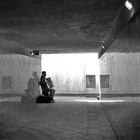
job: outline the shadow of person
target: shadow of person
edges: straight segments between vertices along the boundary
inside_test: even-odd
[[[27,89],[25,89],[25,91],[26,95],[22,96],[22,101],[25,102],[33,102],[31,101],[35,102],[36,98],[40,95],[39,83],[39,79],[36,71],[33,71],[32,76],[33,77],[30,77],[28,82]]]

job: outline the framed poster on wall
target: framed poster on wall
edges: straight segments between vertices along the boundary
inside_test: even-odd
[[[95,75],[86,75],[86,88],[95,88],[96,86],[96,84]]]
[[[110,81],[109,83],[110,79],[109,75],[100,75],[101,88],[109,88],[109,86],[110,84],[109,85]]]

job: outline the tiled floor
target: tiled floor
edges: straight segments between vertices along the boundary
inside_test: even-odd
[[[101,102],[95,98],[75,97],[55,97],[56,102],[49,104],[22,104],[19,98],[0,98],[0,140],[136,140],[140,139],[140,98],[131,98],[133,97],[125,98],[103,99]]]

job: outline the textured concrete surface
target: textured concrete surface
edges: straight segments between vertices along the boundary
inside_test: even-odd
[[[100,102],[94,98],[76,97],[55,97],[56,103],[46,104],[22,104],[19,97],[15,98],[16,97],[6,97],[4,98],[0,98],[0,139],[3,140],[126,140],[124,139],[131,140],[136,140],[140,138],[139,131],[140,133],[140,114],[139,112],[140,98],[131,98],[133,97],[127,98],[117,98],[113,99],[113,98],[104,99]]]
[[[7,50],[7,51],[11,50],[11,46],[10,48],[7,44],[5,49],[5,44],[10,43],[13,47],[12,51],[21,52],[16,48],[20,47],[25,49],[29,48],[30,49],[40,50],[41,53],[50,53],[81,52],[85,52],[98,51],[98,48],[101,43],[100,41],[107,37],[110,32],[114,20],[119,13],[121,8],[123,4],[123,0],[105,0],[107,1],[101,0],[75,0],[77,1],[71,0],[40,0],[42,1],[34,0],[26,0],[18,1],[20,0],[15,0],[11,2],[11,0],[1,0],[0,9],[0,39],[3,45],[0,46],[2,50]]]
[[[110,75],[110,88],[102,88],[102,93],[107,93],[128,94],[138,94],[140,90],[140,85],[139,87],[140,81],[140,77],[139,73],[140,69],[140,53],[126,53],[120,52],[122,53],[107,53],[103,55],[100,60],[100,70],[101,74],[105,74]],[[118,42],[121,43],[118,45],[122,45],[124,46],[122,42]],[[129,46],[129,44],[125,45],[128,46]]]
[[[139,85],[140,81],[140,77],[139,73],[140,69],[140,62],[139,64],[140,56],[140,40],[139,42],[140,35],[139,30],[140,32],[140,10],[133,18],[133,20],[130,20],[129,23],[120,34],[117,38],[112,44],[106,52],[107,53],[104,53],[100,59],[100,70],[101,74],[109,74],[110,76],[110,88],[106,89],[102,89],[102,93],[118,93],[122,94],[129,93],[140,93],[140,87]]]
[[[11,55],[13,54],[2,55],[1,53],[0,58],[0,93],[3,94],[25,94],[25,89],[26,89],[30,87],[31,90],[31,86],[34,87],[34,94],[37,94],[35,93],[37,90],[37,86],[34,84],[38,83],[36,81],[36,77],[39,77],[41,74],[41,59],[39,59],[21,55]],[[36,74],[36,75],[34,74],[35,72]]]

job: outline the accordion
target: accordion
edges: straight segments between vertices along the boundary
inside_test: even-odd
[[[46,79],[47,84],[49,87],[50,88],[54,87],[52,79],[49,77],[47,78]]]

